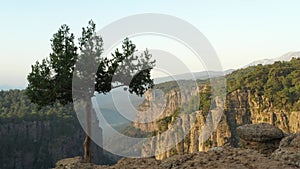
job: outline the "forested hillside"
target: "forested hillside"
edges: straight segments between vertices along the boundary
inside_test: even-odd
[[[197,119],[197,123],[191,130],[182,143],[178,144],[176,148],[169,151],[164,154],[159,154],[157,158],[162,159],[175,154],[196,152],[206,150],[215,146],[220,146],[227,143],[238,146],[238,138],[235,130],[237,126],[250,123],[256,123],[267,122],[275,125],[287,133],[300,131],[300,118],[299,114],[300,108],[300,73],[299,69],[300,65],[300,59],[293,59],[289,62],[277,62],[271,65],[259,65],[237,70],[226,76],[227,84],[227,97],[224,115],[216,131],[211,135],[210,139],[202,143],[197,141],[198,136],[206,121],[211,101],[210,87],[209,80],[201,80],[197,81],[198,87],[190,99],[180,95],[179,89],[176,82],[169,82],[156,85],[155,87],[162,90],[165,94],[166,100],[166,107],[162,117],[156,121],[151,123],[135,123],[124,131],[125,134],[139,137],[149,134],[156,135],[165,131],[174,124],[174,120],[179,116],[179,112],[184,113],[183,120]],[[12,90],[8,91],[0,91],[0,134],[1,138],[0,143],[0,168],[17,168],[30,166],[30,168],[47,168],[47,166],[53,166],[55,161],[66,157],[70,157],[82,154],[82,142],[84,134],[77,120],[71,104],[63,106],[58,103],[45,107],[39,107],[31,103],[27,98],[24,91],[20,90]],[[137,121],[143,121],[146,115],[141,112],[137,113]],[[181,99],[185,99],[183,107],[178,106]],[[200,102],[199,106],[194,106],[196,102]],[[197,112],[195,117],[190,112]],[[180,83],[189,83],[189,81],[181,81]],[[141,104],[140,109],[142,110],[145,105]],[[152,148],[157,149],[152,144]]]
[[[182,142],[177,144],[176,147],[161,154],[156,154],[156,159],[162,159],[177,154],[190,153],[200,151],[205,151],[213,147],[229,144],[235,147],[239,145],[239,138],[236,131],[237,127],[245,124],[258,123],[270,123],[280,128],[286,133],[294,133],[300,131],[300,73],[299,69],[300,65],[300,59],[293,59],[289,62],[276,62],[271,65],[259,65],[237,70],[226,76],[227,86],[227,94],[225,107],[222,118],[216,129],[211,135],[209,139],[203,142],[198,139],[205,125],[211,121],[208,117],[211,100],[210,80],[198,81],[198,88],[193,91],[193,96],[189,98],[184,92],[180,92],[178,87],[175,82],[169,82],[155,86],[162,89],[167,100],[164,111],[160,114],[160,118],[154,122],[146,123],[133,123],[135,127],[143,131],[150,132],[159,137],[149,145],[145,145],[144,156],[147,156],[147,153],[160,151],[163,144],[159,147],[158,143],[167,143],[172,140],[165,138],[173,138],[169,136],[160,137],[164,131],[172,129],[180,111],[181,115],[178,124],[186,124],[181,126],[177,126],[177,130],[185,130],[185,128],[190,128],[189,133]],[[137,117],[136,121],[145,121],[151,112],[139,111]],[[195,125],[189,124],[193,121],[197,121]],[[148,98],[154,98],[150,92]],[[199,107],[195,107],[196,103],[198,103]],[[216,103],[213,99],[212,105]],[[160,111],[156,108],[157,110],[153,109],[153,111]],[[181,102],[185,103],[180,106]]]
[[[76,120],[76,115],[71,104],[64,106],[63,106],[58,103],[56,103],[51,106],[44,107],[40,107],[32,103],[31,102],[27,97],[24,90],[10,90],[8,91],[0,91],[0,120],[6,122],[17,122],[28,121],[41,120],[62,119],[72,121]]]
[[[253,93],[256,93],[260,96],[264,95],[274,107],[279,108],[284,108],[288,110],[299,110],[300,108],[299,97],[300,99],[300,59],[293,58],[290,62],[275,62],[274,64],[268,65],[263,66],[263,65],[252,66],[247,68],[238,70],[234,72],[227,76],[227,87],[229,93],[239,89],[244,90],[249,90]]]
[[[82,129],[76,117],[76,115],[71,104],[63,106],[57,103],[51,106],[43,107],[43,108],[31,103],[29,99],[25,96],[25,91],[21,90],[11,90],[7,91],[0,91],[0,169],[18,169],[22,168],[39,169],[46,169],[54,167],[56,161],[64,158],[78,156],[82,156],[83,152],[82,143],[86,134]],[[109,159],[103,157],[102,149],[93,144],[93,152],[94,162],[101,164],[110,163]]]

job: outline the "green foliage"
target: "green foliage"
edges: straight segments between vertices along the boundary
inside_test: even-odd
[[[202,84],[200,85],[205,86],[203,91],[200,92],[196,95],[191,98],[183,105],[182,112],[186,114],[189,114],[194,112],[200,110],[205,114],[207,115],[211,106],[211,100],[212,102],[211,93],[211,89],[210,85],[206,84]]]
[[[150,72],[155,64],[155,60],[152,60],[152,56],[147,50],[138,56],[136,46],[127,37],[123,42],[121,53],[117,48],[111,58],[101,57],[103,50],[103,41],[101,37],[96,34],[96,27],[93,21],[90,21],[87,27],[82,29],[82,37],[78,38],[79,44],[79,55],[77,52],[77,48],[74,43],[74,35],[70,33],[68,25],[63,25],[53,37],[51,46],[53,51],[48,58],[43,59],[41,63],[37,62],[32,66],[32,70],[27,77],[29,83],[26,92],[32,102],[37,104],[41,107],[48,105],[52,105],[57,102],[64,105],[69,103],[73,103],[73,96],[76,103],[85,102],[85,111],[87,122],[87,133],[90,134],[91,130],[90,116],[91,112],[91,98],[96,92],[101,93],[106,93],[117,87],[124,86],[129,86],[129,93],[134,93],[141,96],[145,91],[153,86],[153,80],[150,76]],[[84,147],[84,162],[91,162],[90,153],[90,137],[86,136]]]
[[[77,139],[81,137],[78,133],[83,133],[80,125],[76,117],[72,104],[62,105],[56,101],[52,106],[47,106],[40,108],[35,104],[31,102],[26,95],[24,90],[10,90],[8,91],[0,91],[0,122],[2,131],[1,135],[0,144],[1,149],[0,154],[0,168],[14,168],[15,164],[14,163],[16,158],[20,156],[26,156],[28,153],[31,154],[32,161],[30,162],[23,163],[25,168],[39,169],[53,167],[60,156],[57,156],[57,150],[66,148],[69,140]],[[72,148],[71,152],[65,152],[65,155],[80,155],[82,151],[80,148],[82,144],[76,141]],[[59,145],[64,147],[51,148]],[[65,141],[66,139],[66,143],[62,143]]]
[[[77,93],[83,93],[77,96],[81,97],[79,98],[87,97],[87,99],[93,96],[95,91],[95,81],[97,66],[99,70],[103,70],[108,62],[106,58],[100,58],[103,51],[103,41],[100,36],[96,34],[96,26],[93,21],[89,21],[88,27],[82,29],[82,36],[78,39],[79,43],[79,53],[77,61],[73,75],[74,75],[72,80],[72,76],[68,79],[71,83],[73,79],[73,88]],[[105,73],[104,71],[100,73]],[[72,95],[75,97],[76,95]]]
[[[172,121],[172,115],[168,116],[167,116],[157,121],[158,126],[158,130],[161,132],[163,132],[167,130],[168,130],[168,126]]]
[[[209,139],[207,140],[202,144],[206,147],[212,147],[213,143],[214,142]]]
[[[35,104],[30,102],[30,101],[26,95],[24,90],[10,90],[8,91],[0,91],[0,121],[3,123],[12,122],[16,123],[24,121],[31,121],[56,120],[60,121],[62,120],[70,122],[77,122],[76,115],[71,104],[66,105],[64,106],[57,102],[52,105],[53,106],[48,106],[41,108]]]
[[[202,92],[199,94],[200,96],[199,95],[200,99],[199,110],[202,110],[203,113],[207,115],[211,107],[211,100],[212,102],[211,93],[209,89],[207,91],[203,92]]]
[[[190,139],[190,135],[189,134],[185,136],[187,137],[184,138],[184,144],[186,145],[190,145],[191,140]]]
[[[156,136],[157,136],[158,132],[159,131],[155,130],[151,132],[149,136],[153,137]]]
[[[123,42],[122,48],[122,52],[117,48],[112,56],[113,57],[109,62],[107,66],[107,71],[104,75],[110,77],[110,81],[106,81],[105,78],[98,78],[103,77],[103,74],[97,74],[96,82],[97,82],[96,86],[102,89],[101,84],[109,84],[114,88],[120,86],[129,86],[129,93],[134,93],[141,96],[145,93],[147,89],[152,88],[154,84],[152,78],[151,80],[150,72],[155,65],[156,60],[152,60],[152,56],[147,49],[139,55],[137,55],[138,50],[136,49],[136,45],[132,43],[132,41],[127,38]],[[101,92],[104,90],[97,90],[95,91]],[[117,84],[115,86],[110,84]],[[107,91],[105,88],[104,91]],[[107,88],[110,89],[112,88]]]
[[[237,90],[249,91],[253,94],[257,95],[258,97],[253,99],[259,102],[262,95],[270,101],[269,105],[273,105],[275,108],[288,110],[289,111],[300,111],[300,69],[299,71],[300,63],[300,59],[293,58],[290,62],[276,62],[271,65],[264,65],[251,66],[247,68],[234,71],[234,72],[226,76],[227,84],[227,94]],[[206,115],[211,107],[211,103],[214,103],[211,93],[211,88],[208,80],[198,80],[197,82],[199,87],[204,89],[181,106],[181,112],[188,114],[200,110]],[[166,94],[172,90],[179,90],[178,82],[172,81],[173,82],[168,82],[157,85],[156,88],[162,89]],[[163,131],[167,130],[168,125],[172,123],[172,115],[171,115],[157,121],[159,127],[159,131]],[[227,101],[226,106],[231,108],[231,102]],[[260,109],[262,110],[267,108],[265,103]],[[260,119],[266,122],[267,119]]]
[[[275,107],[280,109],[293,110],[299,110],[298,102],[300,95],[300,73],[299,69],[300,65],[300,59],[293,58],[290,62],[276,62],[271,65],[261,65],[253,66],[243,69],[238,70],[227,76],[227,88],[229,93],[238,89],[245,90],[249,90],[253,93],[256,93],[260,96],[264,96],[269,99],[271,104]]]
[[[180,114],[181,111],[180,108],[178,108],[171,114],[173,115],[167,116],[161,119],[156,122],[158,126],[159,131],[162,132],[166,131],[168,128],[169,123],[171,125],[173,125],[174,124],[176,119]],[[155,133],[157,132],[153,133],[153,134],[157,134]]]
[[[152,134],[153,134],[153,133],[142,131],[142,130],[131,125],[128,126],[124,128],[120,131],[121,133],[129,137],[139,138],[143,138],[148,137]]]
[[[79,53],[77,53],[77,48],[74,42],[74,36],[67,25],[62,25],[51,41],[52,52],[48,58],[43,59],[41,63],[39,62],[32,66],[32,70],[27,77],[29,83],[26,92],[31,101],[41,106],[50,105],[58,101],[62,104],[67,104],[73,101],[72,94],[72,90],[80,93],[79,97],[85,96],[88,99],[93,96],[95,91],[99,93],[107,93],[113,88],[121,86],[129,86],[129,92],[141,95],[149,88],[153,86],[153,80],[150,76],[150,72],[155,64],[155,60],[152,60],[152,55],[146,50],[141,54],[137,56],[137,50],[135,45],[127,37],[123,42],[121,53],[117,48],[111,58],[101,57],[103,49],[103,41],[101,37],[95,33],[96,29],[94,22],[90,21],[87,27],[82,29],[82,35],[79,39]],[[72,87],[72,80],[76,80],[76,82]]]
[[[170,115],[156,121],[158,127],[158,131],[160,132],[164,132],[168,129],[168,125],[172,125],[174,124],[176,119],[180,114],[180,113],[189,114],[194,112],[200,110],[206,115],[208,114],[211,107],[212,98],[211,97],[211,86],[205,83],[208,83],[203,81],[202,81],[198,83],[204,87],[202,91],[198,93],[194,96],[190,98],[187,102],[183,103],[182,107],[180,109],[180,105],[176,105],[178,106],[176,110]],[[156,88],[164,90],[166,90],[163,92],[168,92],[171,90],[175,90],[179,89],[177,83],[173,82],[167,82],[165,83],[159,84],[154,87]],[[178,83],[189,83],[189,81],[181,81]]]
[[[52,51],[49,58],[43,59],[41,63],[37,61],[35,65],[32,65],[32,70],[29,74],[27,78],[29,83],[27,88],[26,93],[32,102],[36,103],[41,106],[43,106],[55,103],[57,100],[63,104],[66,104],[72,101],[72,81],[72,77],[74,68],[77,58],[77,48],[74,43],[74,35],[68,31],[71,31],[67,25],[62,25],[58,32],[53,35],[53,39],[51,39],[52,44],[51,45]]]
[[[179,87],[176,81],[168,81],[170,82],[166,82],[158,84],[155,85],[155,88],[158,89],[162,90],[165,94],[166,93],[172,90],[179,90]]]

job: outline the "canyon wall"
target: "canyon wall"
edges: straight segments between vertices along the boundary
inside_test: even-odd
[[[269,123],[278,127],[286,133],[294,133],[300,131],[300,112],[294,111],[289,111],[286,109],[276,109],[268,99],[253,92],[246,90],[237,90],[227,94],[225,108],[220,119],[215,119],[214,112],[219,110],[211,110],[210,113],[204,112],[200,110],[190,113],[181,112],[180,118],[171,115],[179,108],[180,103],[189,101],[191,95],[196,96],[198,92],[203,92],[206,87],[202,85],[195,89],[193,94],[182,95],[183,92],[179,92],[179,90],[171,90],[164,94],[165,102],[159,101],[156,107],[143,104],[138,114],[133,126],[147,132],[151,132],[157,135],[156,136],[149,145],[145,145],[142,153],[145,157],[152,153],[155,154],[156,159],[163,159],[177,154],[190,153],[201,151],[206,151],[213,147],[223,146],[225,143],[235,147],[239,147],[239,139],[236,131],[236,127],[246,124],[265,123]],[[175,147],[168,150],[166,145],[180,137],[181,132],[178,131],[184,131],[183,133],[187,133],[184,139],[178,143]],[[148,93],[146,99],[149,99],[149,103],[153,102],[154,94],[153,93]],[[169,117],[169,119],[164,129],[162,129],[162,123],[158,122]],[[207,131],[209,126],[216,126],[216,129],[212,131]],[[165,103],[165,108],[162,112],[159,106]],[[206,132],[210,133],[209,137],[203,137],[203,133]],[[152,121],[147,123],[149,115]],[[178,132],[164,132],[166,131],[176,131]],[[185,132],[187,129],[190,132]],[[213,105],[217,103],[212,103]]]
[[[84,155],[83,154],[83,141],[85,137],[85,134],[80,125],[76,122],[60,119],[53,120],[29,121],[9,122],[0,124],[0,169],[25,169],[29,168],[34,169],[47,169],[55,166],[56,161],[64,158]],[[102,149],[95,144],[92,145],[94,163],[103,164],[103,156]]]

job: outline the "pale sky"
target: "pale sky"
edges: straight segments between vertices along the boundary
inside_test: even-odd
[[[0,89],[11,88],[25,88],[27,84],[26,76],[30,71],[30,66],[37,61],[49,56],[51,51],[50,44],[50,40],[54,34],[62,24],[67,24],[75,34],[77,39],[80,35],[81,28],[86,26],[89,20],[93,19],[99,29],[114,21],[130,15],[145,13],[158,13],[171,15],[183,19],[198,28],[206,37],[214,47],[218,55],[224,70],[239,68],[255,60],[267,58],[274,58],[291,51],[300,51],[300,9],[300,0],[253,0],[249,1],[243,0],[213,0],[209,1],[193,0],[186,1],[182,0],[154,0],[148,1],[134,0],[120,1],[122,0],[92,1],[57,0],[41,1],[20,1],[12,0],[10,1],[2,1],[0,7],[0,25],[1,29],[0,34],[0,55],[1,59],[0,66]],[[178,56],[189,64],[191,71],[196,71],[199,66],[185,56]],[[180,48],[174,47],[174,43],[166,43],[165,46],[168,49],[180,50]],[[141,44],[137,43],[137,46],[144,48],[146,44]],[[155,38],[153,38],[151,44],[155,44]],[[185,53],[183,48],[180,53]],[[137,42],[143,41],[137,39]]]

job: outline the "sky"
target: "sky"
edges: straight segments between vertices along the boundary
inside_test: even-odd
[[[231,69],[237,69],[255,60],[277,57],[291,51],[300,51],[300,9],[300,1],[296,0],[254,0],[250,1],[240,0],[210,0],[212,1],[192,0],[187,1],[179,0],[153,0],[149,1],[133,0],[81,1],[67,0],[35,1],[31,0],[25,1],[20,1],[12,0],[10,1],[2,1],[0,8],[0,25],[1,29],[0,34],[0,89],[11,88],[25,88],[27,84],[26,76],[31,71],[31,65],[37,61],[49,56],[51,51],[50,40],[54,34],[62,24],[68,24],[77,39],[80,35],[81,28],[86,26],[89,20],[93,19],[99,29],[119,19],[136,14],[149,13],[155,13],[166,14],[174,16],[184,20],[195,26],[198,30],[202,32],[212,45],[217,53],[221,64],[224,70]],[[187,54],[186,49],[182,49],[178,57],[187,62],[192,71],[197,71],[203,68],[187,58]],[[166,40],[163,46],[169,50],[180,50],[181,48]],[[158,40],[161,44],[163,39],[150,38],[151,42],[149,45],[154,47]],[[148,37],[142,37],[142,40],[136,39],[137,42],[141,42],[140,46],[144,49],[145,45],[141,43]]]

